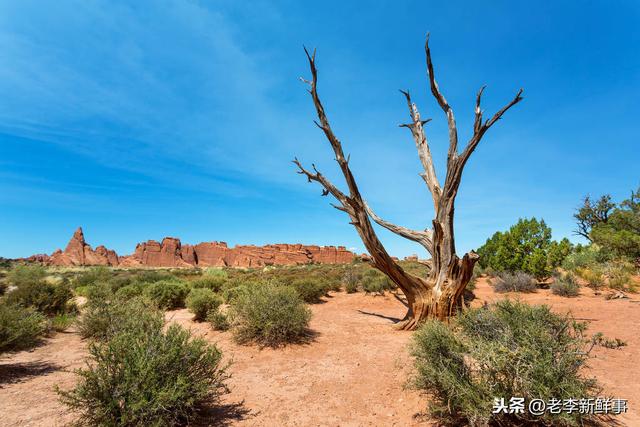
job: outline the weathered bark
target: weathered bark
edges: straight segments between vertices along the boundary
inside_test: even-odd
[[[389,277],[400,289],[406,297],[408,310],[404,319],[396,325],[400,329],[411,330],[416,328],[422,320],[432,318],[446,320],[463,306],[463,293],[471,277],[478,255],[472,251],[460,258],[456,255],[454,232],[454,204],[465,164],[487,130],[511,107],[522,100],[521,89],[514,99],[483,124],[480,106],[484,86],[477,94],[473,135],[462,153],[457,152],[458,137],[456,123],[452,109],[440,91],[435,79],[427,35],[425,47],[427,62],[427,72],[432,93],[447,117],[449,132],[449,145],[445,183],[442,187],[438,180],[423,125],[431,120],[422,120],[416,106],[412,101],[409,92],[401,91],[406,99],[412,123],[400,125],[410,129],[424,172],[420,174],[431,194],[435,210],[435,217],[432,221],[433,228],[420,231],[398,226],[380,218],[363,199],[343,151],[342,145],[332,130],[317,91],[317,69],[315,63],[315,51],[311,56],[305,48],[312,75],[312,81],[302,80],[310,85],[310,91],[319,121],[315,123],[325,134],[332,148],[349,190],[349,195],[342,192],[313,166],[313,172],[306,170],[296,158],[294,162],[309,181],[316,181],[324,187],[323,195],[331,194],[341,204],[335,208],[347,213],[371,257],[371,264]],[[421,244],[432,257],[428,276],[424,278],[414,276],[406,272],[387,252],[374,230],[371,220],[383,227],[403,237]]]

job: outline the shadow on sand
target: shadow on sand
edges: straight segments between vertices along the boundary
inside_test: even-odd
[[[401,321],[402,319],[396,317],[388,316],[382,314],[369,312],[361,310],[356,310],[360,313],[366,315],[373,316],[381,318],[392,321],[393,323],[397,323]]]
[[[4,384],[11,384],[27,380],[31,378],[48,374],[60,370],[60,366],[47,362],[35,361],[37,362],[12,363],[4,364],[0,364],[0,386]]]
[[[228,426],[238,421],[241,421],[256,415],[244,406],[244,401],[235,403],[223,404],[212,406],[206,406],[199,409],[197,418],[190,424],[195,427],[212,426]]]

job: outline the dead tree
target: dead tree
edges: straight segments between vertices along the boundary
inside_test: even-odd
[[[349,166],[349,158],[345,157],[341,143],[333,132],[317,91],[317,73],[315,51],[311,54],[305,49],[312,76],[310,81],[302,79],[307,84],[317,113],[316,125],[323,131],[331,146],[348,188],[348,194],[341,191],[313,166],[313,171],[304,168],[297,158],[293,161],[299,169],[298,173],[305,175],[309,182],[315,181],[324,187],[323,196],[330,193],[340,204],[333,206],[347,214],[371,257],[370,261],[373,266],[388,276],[401,290],[407,298],[408,311],[403,321],[397,325],[399,329],[412,330],[423,320],[428,318],[445,319],[455,313],[463,305],[463,293],[472,275],[474,265],[479,257],[473,250],[460,258],[456,255],[454,235],[454,204],[465,165],[489,128],[497,122],[508,109],[522,100],[522,88],[514,99],[489,119],[483,120],[481,101],[484,85],[479,91],[476,97],[473,134],[462,152],[458,152],[458,134],[453,111],[436,83],[427,34],[425,46],[427,71],[431,92],[446,115],[448,124],[449,145],[445,183],[441,185],[436,174],[424,126],[430,120],[423,120],[408,91],[401,91],[406,99],[411,122],[400,126],[408,128],[412,134],[424,172],[420,174],[432,196],[435,212],[431,229],[414,230],[392,224],[376,215],[364,199]],[[418,277],[406,272],[388,253],[375,232],[371,220],[392,232],[423,246],[432,257],[430,272],[426,278]]]

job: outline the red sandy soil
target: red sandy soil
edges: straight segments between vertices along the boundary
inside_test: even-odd
[[[411,371],[411,361],[407,349],[412,333],[394,331],[390,325],[404,313],[404,307],[390,295],[373,297],[362,294],[337,293],[326,299],[325,303],[311,306],[314,315],[310,327],[318,335],[308,344],[294,345],[278,349],[261,349],[255,346],[241,346],[232,342],[229,332],[213,332],[208,325],[192,323],[189,311],[179,310],[167,313],[168,319],[188,327],[195,333],[218,345],[232,362],[228,384],[231,392],[223,397],[221,409],[209,413],[202,423],[244,426],[406,426],[431,424],[423,414],[429,399],[406,385]],[[576,317],[590,320],[590,333],[603,332],[606,337],[623,339],[628,345],[618,349],[595,348],[586,375],[595,376],[604,387],[604,394],[628,399],[630,410],[618,418],[622,425],[640,425],[640,373],[636,366],[640,358],[640,298],[634,295],[629,299],[607,300],[583,287],[580,297],[564,298],[553,295],[546,289],[532,294],[496,294],[482,278],[476,290],[475,306],[505,297],[518,298],[530,303],[546,303],[561,313],[569,311]],[[57,400],[53,387],[57,384],[64,389],[72,387],[75,381],[73,369],[82,366],[86,352],[84,343],[75,332],[58,333],[35,350],[3,356],[0,360],[0,426],[48,426],[63,425],[75,419]]]

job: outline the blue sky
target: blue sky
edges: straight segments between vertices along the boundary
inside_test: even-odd
[[[409,132],[396,126],[407,119],[406,104],[397,89],[410,89],[424,117],[434,118],[427,128],[438,173],[443,178],[447,145],[446,120],[427,90],[423,44],[429,30],[439,85],[455,111],[462,141],[470,136],[475,92],[485,83],[484,114],[492,114],[524,87],[524,99],[490,130],[465,169],[456,207],[456,234],[459,253],[480,246],[488,236],[524,217],[543,217],[553,229],[555,238],[572,237],[572,213],[583,195],[609,193],[619,200],[640,184],[638,135],[640,111],[640,3],[634,1],[548,2],[435,2],[164,1],[160,2],[51,1],[0,1],[0,257],[19,257],[63,248],[76,226],[83,225],[89,244],[104,244],[122,254],[132,252],[136,242],[176,235],[186,242],[221,240],[234,244],[289,242],[344,245],[363,252],[363,246],[344,214],[330,207],[318,188],[296,174],[290,160],[296,155],[308,166],[312,161],[337,184],[342,184],[328,145],[312,122],[315,111],[299,76],[309,76],[302,46],[318,47],[319,92],[367,201],[386,219],[413,228],[424,228],[432,221],[431,199],[419,176],[420,164]],[[422,254],[420,247],[382,230],[380,235],[394,255]]]

